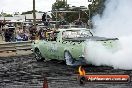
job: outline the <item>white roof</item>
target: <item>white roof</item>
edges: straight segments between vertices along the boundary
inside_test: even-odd
[[[4,20],[12,22],[20,22],[24,21],[25,17],[21,15],[20,16],[8,17],[0,17],[0,20]]]
[[[0,20],[4,20],[13,21],[25,21],[25,17],[27,21],[28,20],[33,20],[33,14],[26,14],[24,15],[18,15],[11,17],[0,17]],[[41,20],[42,18],[43,13],[40,13],[36,12],[36,19],[37,19]]]
[[[65,31],[68,30],[66,31],[71,30],[89,30],[91,29],[83,28],[69,28],[65,29],[58,29],[58,31]]]
[[[36,19],[40,19],[41,21],[43,13],[36,13]],[[28,20],[29,19],[33,19],[33,14],[25,14],[26,19]]]
[[[23,20],[23,18],[21,17],[0,17],[0,20],[5,20],[12,21],[16,21]]]

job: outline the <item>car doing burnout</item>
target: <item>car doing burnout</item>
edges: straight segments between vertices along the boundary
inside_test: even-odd
[[[86,62],[85,59],[85,55],[84,55],[88,40],[89,40],[101,43],[103,45],[107,48],[115,50],[117,46],[118,40],[117,38],[108,38],[93,36],[89,29],[85,28],[70,28],[68,29],[59,29],[55,31],[48,32],[48,37],[44,40],[35,40],[32,44],[32,49],[35,55],[36,60],[39,61],[45,60],[47,59],[51,60],[52,59],[64,60],[65,61],[67,65],[79,65]]]

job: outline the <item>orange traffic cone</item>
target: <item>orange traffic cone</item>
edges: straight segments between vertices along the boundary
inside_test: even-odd
[[[48,88],[48,85],[47,78],[44,78],[43,87],[44,88]]]

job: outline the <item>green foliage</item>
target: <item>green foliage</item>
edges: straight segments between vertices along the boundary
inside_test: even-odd
[[[22,15],[27,14],[32,14],[33,12],[33,10],[25,12],[22,12]],[[35,12],[38,12],[36,9]]]
[[[70,8],[68,4],[67,6],[67,2],[66,4],[65,0],[61,1],[59,1],[54,3],[52,6],[52,11],[59,10],[61,9],[59,8],[65,8],[66,11],[75,11],[77,12],[73,12],[63,13],[63,15],[66,21],[70,23],[73,22],[79,18],[79,13],[80,11],[80,15],[83,22],[87,22],[88,18],[88,15],[84,13],[86,12],[81,11],[79,7],[77,7],[71,10],[72,9],[68,9]],[[61,14],[61,12],[58,12],[57,15],[57,20],[61,20],[61,17],[60,19],[59,14]],[[55,15],[56,17],[56,15],[55,11],[53,14],[55,14],[51,16],[54,17],[51,19],[56,20]]]
[[[78,11],[76,12],[71,13],[73,12],[69,13],[67,13],[66,16],[66,20],[71,23],[72,22],[73,22],[79,18],[79,11],[80,13],[80,19],[84,22],[86,23],[87,22],[89,17],[88,16],[86,13],[88,13],[88,10],[86,11],[79,10],[81,9],[79,7],[72,10],[73,11]]]
[[[64,1],[57,1],[59,2],[55,2],[52,6],[52,10],[59,10],[59,8],[66,8],[66,2]]]
[[[69,7],[68,6],[65,1],[59,1],[55,2],[52,6],[52,11],[60,10],[60,8],[64,8],[65,10]],[[56,20],[60,20],[59,14],[60,14],[62,13],[57,13],[57,19],[56,17],[56,13],[54,11],[52,15],[53,18],[51,19],[55,20],[58,19]],[[54,15],[53,16],[53,14],[54,14]]]
[[[76,11],[78,12],[64,13],[63,17],[64,15],[65,20],[71,23],[72,22],[73,22],[79,18],[79,11],[80,13],[80,17],[82,21],[86,23],[89,19],[90,17],[90,19],[97,14],[100,14],[100,17],[102,15],[105,7],[105,1],[107,0],[94,0],[94,2],[93,3],[88,5],[88,9],[89,7],[90,11],[89,10],[83,11],[81,11],[79,7],[73,9],[71,10],[67,8],[70,8],[69,5],[66,4],[65,0],[61,1],[59,1],[54,3],[52,6],[52,11],[59,10],[61,8],[65,8],[65,10],[70,11]],[[57,21],[58,20],[60,20],[59,15],[61,13],[57,13]],[[56,13],[52,13],[54,14],[53,19],[54,20],[56,20],[55,15]]]
[[[102,16],[105,6],[105,1],[107,0],[95,0],[93,3],[88,5],[88,6],[90,10],[90,12],[91,18],[97,14],[100,14],[98,15]]]
[[[0,16],[9,17],[13,17],[11,14],[3,13],[1,14],[0,15]]]
[[[4,17],[14,17],[10,14],[8,14]]]

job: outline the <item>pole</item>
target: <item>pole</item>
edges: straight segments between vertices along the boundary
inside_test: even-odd
[[[35,0],[33,0],[33,23],[36,28],[36,20],[35,7]]]
[[[89,9],[89,27],[91,30],[91,16],[90,13],[91,15],[90,11],[90,7]]]
[[[80,6],[79,9],[79,20],[81,18],[80,15],[81,11],[80,13]]]

